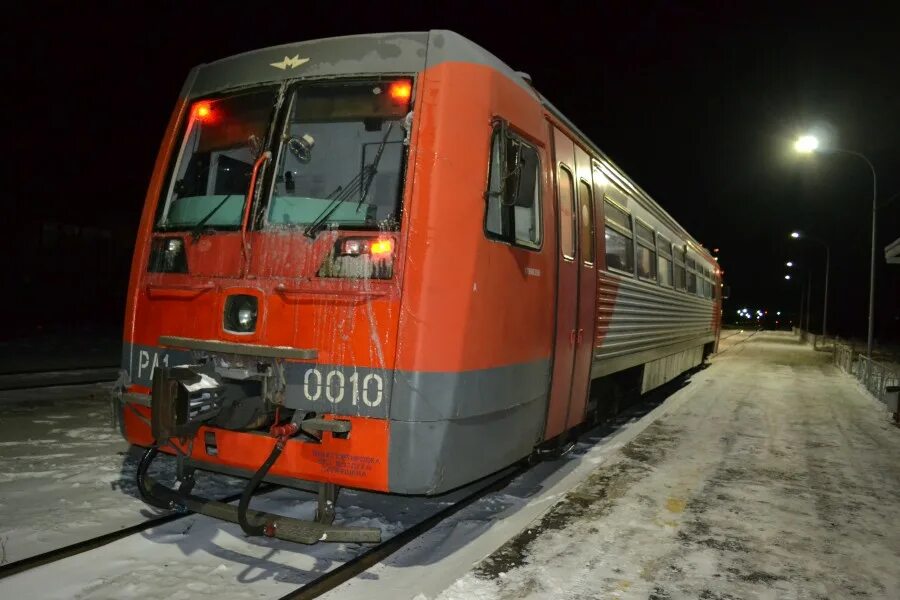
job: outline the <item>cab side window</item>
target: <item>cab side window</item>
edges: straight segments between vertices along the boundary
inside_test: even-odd
[[[485,196],[486,208],[484,225],[486,235],[490,238],[529,248],[539,248],[542,240],[540,182],[540,160],[536,148],[513,133],[502,122],[495,126],[492,136],[488,184]]]

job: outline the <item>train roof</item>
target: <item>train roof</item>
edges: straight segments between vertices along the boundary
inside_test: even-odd
[[[633,195],[646,209],[693,245],[695,250],[704,254],[712,261],[712,255],[644,190],[632,180],[569,119],[535,88],[526,74],[516,71],[493,54],[467,38],[450,30],[432,30],[425,32],[406,32],[352,35],[297,42],[250,51],[198,66],[192,70],[182,91],[184,97],[197,97],[232,88],[296,78],[300,66],[305,77],[335,77],[366,74],[414,73],[443,62],[467,62],[489,66],[503,73],[530,93],[551,114],[568,128],[604,162],[606,174]]]

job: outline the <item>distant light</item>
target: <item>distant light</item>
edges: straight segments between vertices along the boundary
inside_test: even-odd
[[[787,280],[790,280],[791,279],[791,275],[788,274],[783,277]]]
[[[819,146],[819,140],[815,136],[809,135],[804,135],[797,139],[794,144],[794,149],[799,153],[807,154],[815,151]]]
[[[781,311],[777,311],[776,314],[778,316],[780,316],[781,315]]]
[[[796,239],[800,238],[800,233],[796,231],[795,231],[790,234],[790,237]]]
[[[791,261],[787,261],[789,262],[786,262],[786,266],[789,267],[793,267],[794,265],[795,264]]]
[[[714,248],[713,251],[715,253],[717,253],[721,250],[718,248]]]

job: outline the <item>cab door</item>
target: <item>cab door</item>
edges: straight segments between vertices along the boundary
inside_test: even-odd
[[[558,231],[558,269],[555,343],[550,402],[544,439],[552,438],[584,420],[587,399],[592,349],[596,292],[596,247],[594,231],[593,189],[590,158],[572,139],[556,127],[552,127],[554,146],[554,172]]]
[[[590,373],[592,361],[596,311],[597,276],[596,267],[597,257],[595,227],[594,190],[590,155],[576,144],[575,150],[577,225],[578,250],[577,255],[578,284],[577,289],[577,317],[570,402],[567,420],[567,429],[576,426],[585,419],[590,382]]]

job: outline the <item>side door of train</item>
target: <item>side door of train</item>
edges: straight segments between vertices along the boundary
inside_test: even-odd
[[[550,401],[544,439],[550,439],[583,421],[585,417],[589,387],[596,313],[597,276],[596,271],[597,254],[594,189],[590,156],[565,133],[551,124],[553,143],[557,217],[559,232],[556,332]]]

